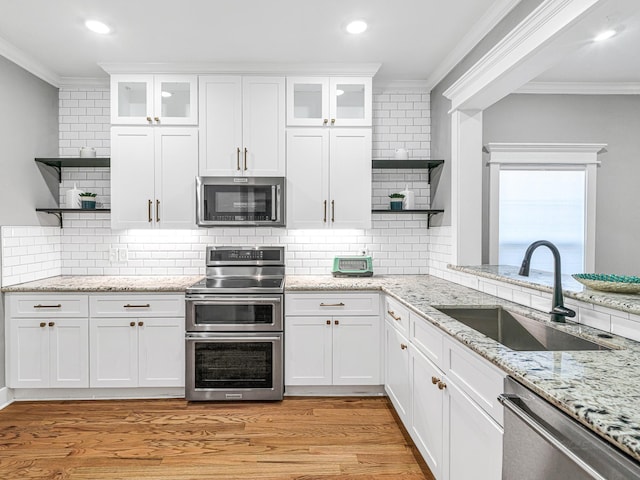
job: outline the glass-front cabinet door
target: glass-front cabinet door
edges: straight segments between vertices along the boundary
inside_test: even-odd
[[[331,116],[330,120],[330,124],[337,126],[370,126],[372,123],[372,82],[371,78],[352,77],[331,77],[330,82],[329,95]]]
[[[329,79],[326,77],[289,77],[287,80],[287,124],[297,126],[317,126],[328,125],[329,121],[329,106],[328,102],[329,88]]]
[[[370,126],[372,122],[371,118],[372,100],[372,82],[370,77],[288,77],[287,82],[287,125],[292,126]]]
[[[197,111],[197,77],[193,75],[140,75],[136,74],[126,75],[117,74],[111,76],[111,116],[112,124],[131,125],[194,125],[198,124]]]

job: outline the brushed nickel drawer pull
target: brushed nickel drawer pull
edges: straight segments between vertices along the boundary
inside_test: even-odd
[[[335,307],[344,306],[346,305],[342,302],[337,303],[330,304],[324,303],[320,303],[320,306],[323,307]]]
[[[150,304],[134,305],[130,304],[126,304],[125,303],[124,308],[149,308],[150,306]]]
[[[388,310],[387,312],[393,319],[397,321],[401,321],[403,319],[399,316],[396,316],[394,311]]]
[[[60,304],[52,305],[48,305],[36,304],[38,305],[34,305],[33,308],[60,308],[63,306]]]

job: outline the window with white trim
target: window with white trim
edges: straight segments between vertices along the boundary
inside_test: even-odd
[[[503,144],[491,143],[484,148],[491,155],[489,163],[490,179],[489,208],[489,255],[491,264],[502,265],[520,265],[525,251],[529,244],[537,240],[549,240],[557,246],[561,255],[563,273],[568,274],[594,271],[595,261],[595,209],[597,153],[604,148],[604,144]],[[532,260],[532,268],[544,271],[553,271],[553,258],[549,249],[538,249]]]

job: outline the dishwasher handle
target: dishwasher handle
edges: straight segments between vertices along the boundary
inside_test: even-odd
[[[588,475],[595,480],[607,480],[559,440],[531,415],[519,406],[517,401],[520,397],[515,394],[506,393],[498,395],[498,400],[502,405],[522,421],[536,433],[560,452],[568,458]]]

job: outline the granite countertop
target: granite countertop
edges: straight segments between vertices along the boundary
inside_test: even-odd
[[[56,276],[43,279],[5,287],[0,290],[5,293],[42,292],[132,292],[184,292],[187,287],[199,281],[204,276]]]
[[[518,266],[500,265],[460,266],[448,265],[449,269],[478,276],[551,293],[553,289],[553,273],[531,270],[529,278],[518,274],[519,270]],[[603,292],[589,289],[575,280],[569,275],[562,275],[563,292],[566,297],[634,314],[640,314],[640,294],[622,294],[610,292]]]
[[[637,407],[640,401],[640,343],[616,336],[606,342],[596,336],[603,331],[570,322],[554,327],[614,347],[609,351],[534,352],[513,351],[438,311],[432,306],[457,305],[504,305],[515,311],[548,323],[549,317],[536,311],[460,285],[430,276],[376,276],[366,279],[335,279],[329,276],[288,276],[286,289],[291,292],[300,291],[321,291],[352,290],[371,291],[380,290],[391,295],[415,312],[479,354],[588,427],[640,461],[640,412]]]
[[[448,281],[424,275],[375,276],[370,278],[334,278],[328,275],[316,276],[295,276],[287,275],[285,288],[286,292],[307,291],[381,291],[392,296],[425,319],[470,348],[627,453],[640,461],[640,410],[636,409],[640,401],[640,343],[615,336],[606,342],[596,336],[602,331],[571,322],[553,327],[614,347],[609,351],[535,352],[520,352],[511,350],[438,311],[432,306],[457,305],[504,305],[515,311],[548,323],[548,316],[536,311]],[[140,276],[61,276],[2,288],[4,292],[184,292],[187,287],[201,279],[201,276],[148,277]]]

